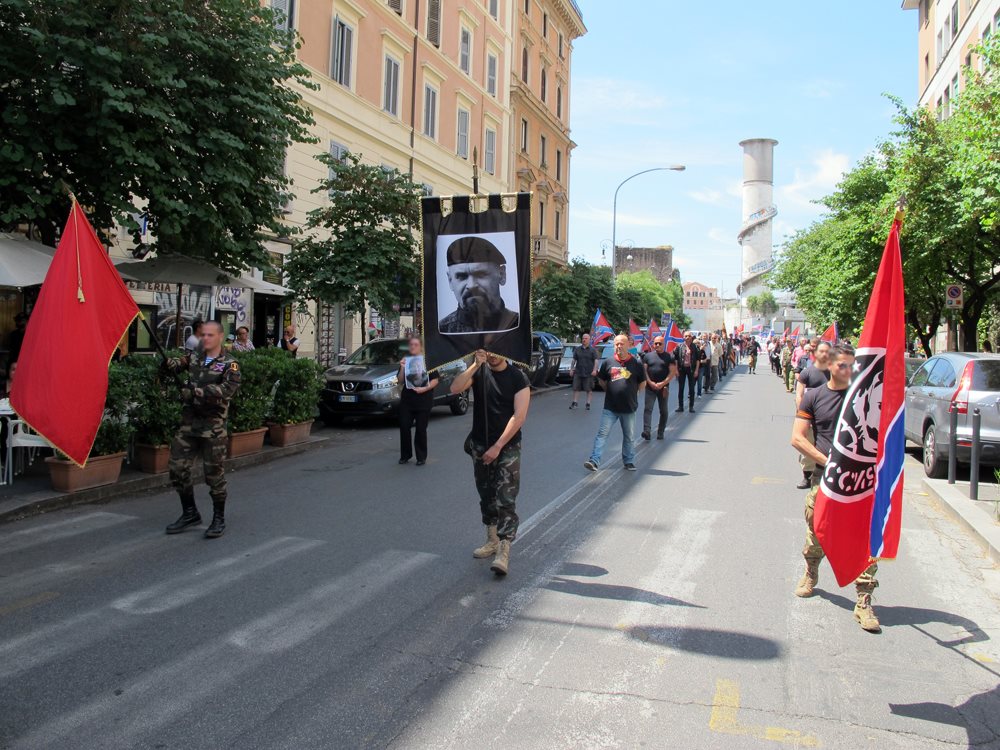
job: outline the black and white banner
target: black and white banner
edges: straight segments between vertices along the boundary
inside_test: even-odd
[[[470,196],[429,197],[422,200],[423,252],[423,330],[428,366],[432,369],[466,356],[480,348],[526,366],[530,363],[532,336],[530,309],[531,261],[530,234],[530,193],[496,195],[478,197],[473,212]]]

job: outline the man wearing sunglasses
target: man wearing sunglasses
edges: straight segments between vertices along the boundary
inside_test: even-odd
[[[678,405],[677,412],[684,412],[684,400],[685,386],[687,386],[689,402],[689,412],[695,412],[694,405],[696,384],[700,373],[701,350],[695,345],[693,332],[689,331],[684,334],[684,341],[676,349],[674,353],[678,377]]]
[[[792,435],[792,446],[817,465],[812,474],[811,487],[807,496],[805,511],[807,530],[803,553],[806,569],[795,590],[796,597],[811,597],[818,580],[820,562],[825,554],[814,532],[814,507],[824,470],[833,446],[838,421],[851,380],[855,352],[849,347],[839,346],[830,350],[829,363],[830,379],[825,385],[807,390],[799,404]],[[864,630],[871,632],[882,632],[871,603],[873,591],[878,585],[876,578],[877,563],[873,563],[855,582],[857,598],[854,616]],[[811,428],[815,436],[815,445],[810,441],[808,433]]]
[[[648,442],[651,438],[651,427],[653,406],[657,405],[659,412],[659,421],[656,439],[662,440],[667,422],[667,399],[669,391],[669,383],[676,375],[676,365],[672,354],[666,352],[663,335],[653,338],[653,350],[643,355],[642,361],[645,371],[646,385],[644,407],[642,438]]]

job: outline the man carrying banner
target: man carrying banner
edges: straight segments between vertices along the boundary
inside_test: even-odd
[[[181,392],[183,404],[181,426],[171,445],[169,465],[171,482],[180,495],[183,515],[166,527],[166,534],[176,534],[202,522],[195,502],[192,478],[192,464],[197,455],[202,458],[205,480],[209,487],[213,503],[213,519],[205,534],[205,538],[219,538],[225,531],[225,505],[227,498],[227,485],[224,473],[224,461],[227,455],[227,422],[229,405],[240,384],[239,364],[222,347],[224,330],[221,324],[215,321],[207,321],[201,326],[199,347],[191,355],[165,360],[164,367],[171,372],[188,378]]]
[[[509,570],[510,547],[515,538],[519,520],[516,511],[516,500],[520,485],[521,429],[526,419],[530,400],[530,387],[528,379],[520,369],[512,366],[503,358],[478,349],[471,366],[455,378],[449,390],[457,396],[472,387],[474,396],[473,424],[464,449],[472,458],[483,523],[487,530],[487,542],[472,553],[477,560],[495,556],[490,569],[498,576],[505,576]]]
[[[803,550],[806,569],[795,590],[796,597],[811,597],[818,580],[819,566],[825,554],[814,531],[814,512],[823,472],[831,453],[838,422],[850,384],[855,359],[853,350],[847,347],[834,347],[830,353],[830,378],[826,385],[807,390],[799,403],[791,443],[807,460],[814,461],[816,466],[812,474],[811,483],[805,506],[806,540]],[[857,600],[853,614],[864,630],[875,633],[882,632],[871,603],[872,594],[878,585],[876,578],[877,564],[873,562],[855,581]],[[815,446],[809,439],[810,429],[815,437]]]

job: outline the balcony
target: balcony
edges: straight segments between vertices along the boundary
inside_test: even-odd
[[[568,264],[567,249],[565,243],[561,241],[557,241],[547,236],[541,235],[531,236],[533,261],[536,266],[545,263],[552,263],[560,266],[564,266]]]

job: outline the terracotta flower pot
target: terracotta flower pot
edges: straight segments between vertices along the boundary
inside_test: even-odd
[[[253,454],[262,451],[264,438],[267,428],[262,428],[250,431],[230,434],[228,440],[229,457],[232,458]]]
[[[149,444],[136,444],[136,454],[140,470],[145,473],[156,474],[161,474],[168,471],[168,466],[170,450],[169,445],[150,445]]]
[[[125,452],[103,456],[91,457],[82,468],[65,459],[50,456],[44,460],[49,468],[51,482],[54,489],[60,492],[69,493],[115,483],[119,477]]]
[[[293,445],[307,441],[310,436],[313,419],[308,421],[288,424],[278,424],[274,423],[269,426],[269,433],[271,444],[278,447]]]

